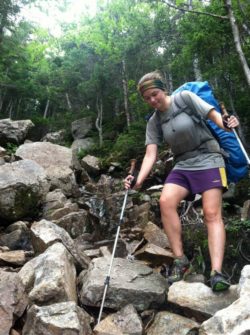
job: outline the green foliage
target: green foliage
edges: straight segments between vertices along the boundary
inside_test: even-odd
[[[0,102],[2,117],[8,117],[12,105],[12,119],[31,118],[41,132],[65,129],[67,136],[67,143],[71,141],[71,122],[91,114],[96,120],[98,103],[102,102],[103,112],[103,134],[104,144],[102,150],[97,146],[91,150],[105,160],[118,159],[123,161],[137,155],[142,156],[144,151],[145,122],[142,121],[147,108],[136,92],[136,85],[140,77],[145,73],[159,68],[167,78],[170,90],[172,84],[174,89],[184,82],[197,79],[194,67],[194,60],[204,80],[208,80],[213,86],[218,97],[225,102],[229,109],[236,110],[247,126],[250,122],[250,106],[249,88],[246,84],[241,64],[236,50],[229,20],[217,16],[225,17],[227,13],[220,0],[205,2],[196,0],[192,1],[192,8],[198,12],[207,13],[218,16],[204,15],[183,11],[168,6],[166,2],[160,1],[113,0],[99,3],[97,14],[94,18],[83,17],[79,25],[73,22],[63,24],[63,35],[55,39],[47,30],[24,21],[16,22],[15,18],[21,6],[29,1],[20,0],[16,6],[12,0],[3,0],[0,6]],[[246,59],[250,59],[250,39],[246,29],[250,24],[250,6],[246,3],[233,1],[233,7],[239,29],[243,49]],[[125,83],[128,89],[127,103],[132,122],[131,129],[127,129],[124,88]],[[184,0],[172,2],[176,6],[185,10],[190,9],[190,3]],[[49,8],[60,7],[65,11],[64,2],[51,1]],[[45,12],[48,8],[47,1],[38,0],[38,4]],[[44,117],[46,105],[50,106]],[[122,64],[127,65],[124,74]],[[93,132],[92,136],[96,137],[98,132]],[[6,27],[8,34],[4,33]]]
[[[145,147],[145,120],[137,122],[134,122],[129,130],[119,135],[113,147],[112,156],[117,160],[126,162],[133,158],[141,157],[144,155]]]
[[[228,222],[226,228],[228,232],[237,234],[238,235],[244,234],[250,232],[250,220],[245,220],[236,219],[232,220],[228,220],[230,221]]]
[[[18,145],[11,143],[7,143],[6,146],[6,152],[8,155],[15,154],[16,151],[18,147]]]

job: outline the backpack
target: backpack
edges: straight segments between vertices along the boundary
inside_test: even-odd
[[[222,152],[226,153],[224,156],[228,183],[235,183],[246,176],[247,176],[248,172],[248,163],[245,155],[241,148],[237,134],[234,132],[228,132],[220,128],[215,123],[210,120],[206,120],[205,123],[222,148]],[[221,112],[219,104],[215,98],[212,90],[210,86],[207,81],[202,82],[188,82],[184,84],[174,91],[173,94],[174,95],[179,92],[186,90],[194,93],[211,105],[219,112]],[[175,99],[176,104],[178,105],[177,99]],[[187,109],[181,111],[183,111],[187,112]]]

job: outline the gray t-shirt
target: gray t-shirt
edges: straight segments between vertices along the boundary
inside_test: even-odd
[[[211,134],[202,124],[202,122],[195,122],[193,118],[187,112],[183,111],[179,112],[180,108],[179,103],[176,102],[184,99],[186,105],[191,110],[193,115],[201,115],[203,119],[207,119],[208,114],[214,107],[210,105],[193,93],[188,91],[183,91],[181,94],[181,98],[177,96],[179,93],[171,97],[171,104],[168,110],[165,112],[156,111],[148,122],[146,132],[146,145],[151,144],[155,144],[159,145],[164,142],[168,144],[175,155],[177,163],[175,165],[174,169],[193,170],[200,170],[209,168],[224,167],[224,160],[220,152],[220,148],[218,143]]]

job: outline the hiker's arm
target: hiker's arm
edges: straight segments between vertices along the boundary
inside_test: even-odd
[[[151,144],[147,145],[146,150],[139,174],[138,175],[136,182],[133,188],[140,188],[142,184],[145,179],[149,174],[156,160],[158,151],[158,146],[155,144]],[[134,177],[130,175],[128,176],[127,176],[124,182],[124,184],[126,189],[130,188],[130,184],[134,178]]]
[[[221,128],[227,131],[230,131],[231,128],[234,128],[238,126],[239,124],[239,122],[237,118],[233,115],[229,116],[226,121],[227,122],[227,126],[226,127],[223,121],[222,115],[214,109],[212,109],[208,114],[208,119],[209,119],[219,126]]]

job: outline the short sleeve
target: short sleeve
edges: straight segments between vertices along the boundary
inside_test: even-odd
[[[208,113],[215,107],[209,104],[205,101],[195,94],[191,92],[187,91],[183,91],[181,94],[181,95],[183,99],[189,107],[199,113],[206,119],[207,119]]]
[[[158,145],[162,144],[163,140],[162,132],[159,118],[157,116],[157,110],[149,120],[147,124],[146,131],[146,136],[145,145],[153,144],[157,144]]]

